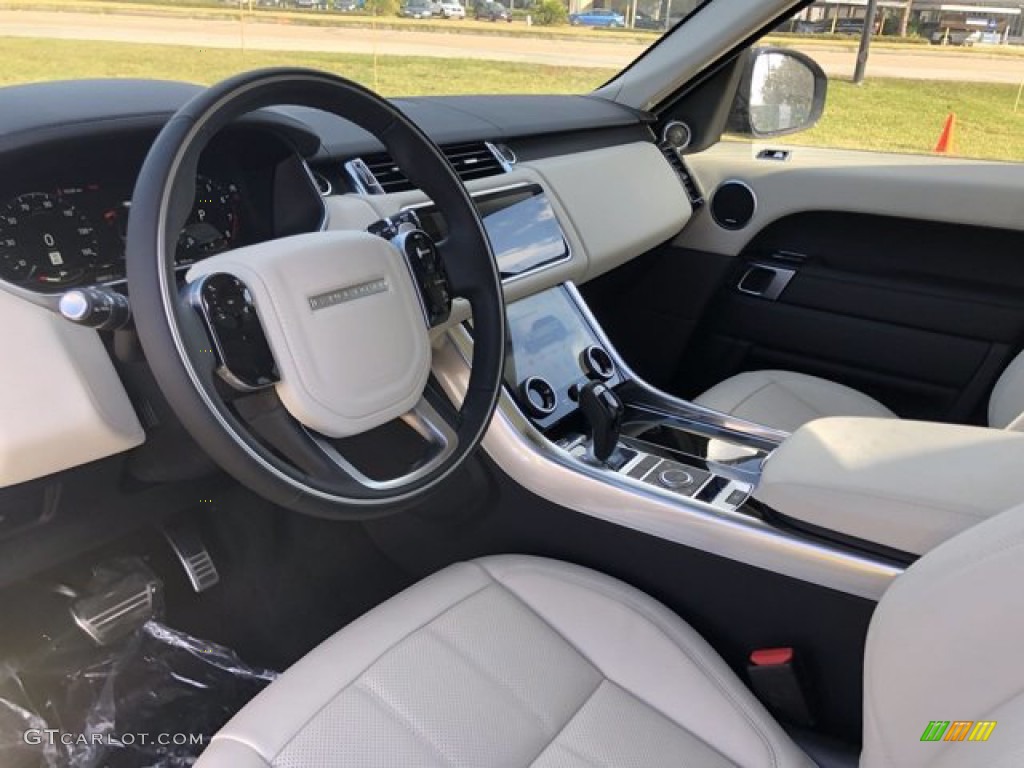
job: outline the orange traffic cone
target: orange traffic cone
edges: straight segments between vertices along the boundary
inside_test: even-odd
[[[954,131],[956,123],[956,118],[955,113],[950,112],[946,119],[934,150],[937,153],[949,153],[954,152]]]

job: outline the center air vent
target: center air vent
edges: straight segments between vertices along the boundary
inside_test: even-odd
[[[658,146],[679,177],[693,208],[696,209],[704,204],[704,196],[696,180],[674,147],[666,142],[662,142]]]
[[[414,190],[414,186],[386,152],[353,159],[343,166],[356,191],[365,194],[383,194]],[[464,182],[496,175],[510,170],[513,160],[509,160],[511,153],[500,152],[495,146],[486,141],[442,146],[442,150],[460,178]]]

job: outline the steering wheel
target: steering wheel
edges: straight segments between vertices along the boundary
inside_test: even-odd
[[[365,519],[393,512],[438,484],[463,462],[479,442],[493,414],[502,379],[505,333],[503,293],[497,266],[478,213],[461,182],[438,147],[394,105],[351,81],[311,69],[270,69],[235,76],[197,95],[169,120],[150,149],[134,189],[127,235],[127,282],[138,335],[158,385],[192,437],[227,472],[265,498],[295,511],[336,519]],[[284,237],[214,255],[189,267],[182,284],[173,261],[178,237],[193,206],[200,153],[216,133],[250,111],[277,105],[297,105],[324,110],[354,123],[380,140],[406,176],[433,201],[447,222],[448,236],[436,243],[412,222],[391,228],[392,239],[365,231],[324,231]],[[474,343],[468,390],[457,408],[431,382],[430,327],[446,321],[453,296],[467,299],[472,310]],[[386,453],[402,422],[419,443],[406,465],[382,477],[358,464],[353,455],[372,433],[377,454]]]

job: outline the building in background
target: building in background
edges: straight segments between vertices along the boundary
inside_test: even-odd
[[[973,42],[999,43],[1022,36],[1022,8],[1024,0],[964,0],[960,2],[943,2],[939,0],[879,0],[876,33],[901,36],[915,35],[927,38],[937,43],[969,44]],[[783,31],[826,34],[859,34],[862,30],[868,0],[819,0],[779,28]]]

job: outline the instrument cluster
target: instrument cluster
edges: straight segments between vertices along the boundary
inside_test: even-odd
[[[130,186],[121,184],[86,183],[21,193],[0,202],[0,280],[43,293],[64,291],[71,287],[119,282],[125,278],[125,239],[130,208]],[[176,266],[187,266],[203,258],[228,250],[245,242],[240,189],[236,183],[201,174],[197,176],[194,206],[178,238],[175,257]]]

